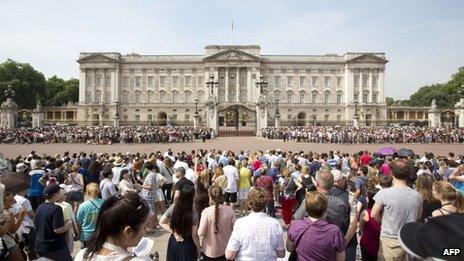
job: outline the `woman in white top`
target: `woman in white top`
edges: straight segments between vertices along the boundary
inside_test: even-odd
[[[122,169],[121,172],[120,181],[118,185],[119,189],[120,192],[124,194],[127,191],[132,191],[136,192],[137,191],[135,186],[132,182],[130,178],[130,174],[128,169]]]
[[[118,194],[112,196],[105,201],[101,207],[99,213],[97,220],[97,224],[94,232],[89,240],[88,247],[79,251],[74,260],[78,261],[87,260],[91,261],[104,260],[117,260],[121,261],[126,260],[154,260],[149,256],[142,257],[138,257],[130,251],[130,248],[136,247],[143,237],[148,221],[149,213],[149,209],[145,202],[140,197],[137,193],[127,191],[126,195]]]
[[[71,172],[68,176],[65,182],[66,185],[70,185],[71,186],[71,190],[68,196],[68,200],[73,206],[73,212],[76,213],[78,209],[80,203],[84,201],[84,196],[83,192],[84,184],[84,179],[82,174],[78,173],[79,167],[76,163],[71,168]]]

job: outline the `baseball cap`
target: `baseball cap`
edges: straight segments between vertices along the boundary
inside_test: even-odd
[[[43,195],[45,199],[49,199],[53,197],[56,193],[60,192],[61,188],[58,184],[54,183],[45,187],[43,191]]]
[[[414,222],[408,223],[402,226],[399,232],[399,241],[402,248],[410,254],[420,258],[438,258],[444,260],[463,260],[463,253],[454,256],[445,254],[445,249],[458,249],[463,250],[464,234],[464,214],[451,214],[449,215],[441,216],[430,219],[427,223]]]

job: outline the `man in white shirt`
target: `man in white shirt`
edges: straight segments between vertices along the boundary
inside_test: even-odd
[[[122,165],[124,162],[124,161],[121,157],[117,157],[113,163],[114,167],[112,169],[113,174],[112,181],[114,185],[118,186],[120,179],[120,174],[123,168]]]
[[[235,222],[232,234],[226,247],[225,256],[227,260],[234,260],[238,261],[245,260],[259,260],[274,261],[285,256],[282,227],[277,219],[267,216],[264,211],[267,204],[267,192],[262,188],[255,188],[249,192],[248,203],[252,211],[248,216],[239,219]]]
[[[239,177],[237,169],[235,166],[235,160],[231,159],[230,159],[227,166],[223,167],[224,174],[227,179],[227,186],[224,190],[225,194],[225,198],[224,200],[226,205],[232,204],[232,207],[237,201],[238,181]]]

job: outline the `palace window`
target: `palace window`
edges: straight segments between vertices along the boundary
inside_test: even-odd
[[[204,92],[202,91],[200,91],[197,93],[199,102],[200,103],[204,102]]]
[[[91,87],[92,85],[92,76],[90,75],[86,75],[86,85],[87,87]]]
[[[203,80],[203,76],[198,76],[197,79],[198,82],[197,87],[200,87],[201,88],[205,86],[205,82]]]
[[[140,121],[140,115],[136,114],[135,117],[135,121]]]
[[[97,90],[95,93],[95,101],[93,102],[100,103],[101,101],[101,91]]]
[[[162,87],[166,87],[166,76],[160,76],[160,86]]]
[[[141,102],[141,93],[140,92],[136,92],[135,95],[135,102],[136,104],[140,104]]]
[[[159,102],[161,103],[165,103],[166,101],[166,92],[162,91],[159,93]]]
[[[111,75],[107,75],[106,78],[106,86],[111,86]]]
[[[359,102],[359,92],[357,91],[355,92],[354,93],[354,100],[355,102]]]
[[[313,91],[315,92],[312,92],[311,101],[313,104],[316,103],[317,103],[318,96],[318,92],[317,91]]]
[[[326,114],[325,116],[324,114],[324,121],[328,122],[330,119],[330,115]]]
[[[110,103],[111,99],[111,92],[106,92],[105,95],[105,103]]]
[[[184,101],[185,103],[189,103],[193,102],[191,100],[191,92],[189,91],[185,91],[184,96]]]
[[[280,76],[275,76],[274,79],[274,86],[275,88],[279,88],[280,86]]]
[[[303,92],[302,91],[299,95],[299,103],[302,104],[305,102],[305,93]]]
[[[85,99],[86,103],[90,103],[91,101],[91,92],[90,91],[86,91],[86,94]]]
[[[378,101],[378,94],[375,92],[373,92],[372,97],[372,101],[373,103],[377,103]]]
[[[97,86],[101,86],[102,84],[102,75],[101,74],[97,74],[97,75],[96,79],[97,83],[96,82]]]
[[[179,83],[179,77],[177,76],[172,76],[172,82],[174,87],[177,87]]]
[[[324,91],[324,103],[329,103],[330,101],[330,92],[326,91],[325,93]]]
[[[293,92],[292,91],[288,91],[287,94],[287,103],[292,103],[293,101]]]
[[[153,103],[154,99],[154,92],[150,91],[148,91],[147,98],[147,103],[149,104]]]
[[[185,76],[184,81],[185,81],[185,85],[186,87],[190,87],[191,85],[191,76]]]
[[[342,94],[341,93],[337,93],[336,98],[336,103],[339,104],[342,102]]]
[[[155,76],[148,76],[147,79],[147,83],[148,87],[153,87],[154,77]]]
[[[141,85],[141,77],[140,76],[136,76],[135,79],[135,85],[138,89]]]
[[[235,100],[236,95],[235,91],[229,91],[229,98],[228,96],[229,102],[234,102]],[[225,96],[224,93],[223,95]]]
[[[241,89],[240,96],[240,102],[246,102],[247,100],[247,95],[246,91],[242,90]]]
[[[363,92],[363,96],[362,100],[363,98],[363,103],[367,103],[368,101],[368,92]]]
[[[123,82],[121,83],[123,83],[123,87],[128,87],[129,83],[129,77],[128,76],[124,76],[123,78]]]
[[[337,115],[337,121],[340,122],[341,122],[342,115]]]
[[[377,87],[378,83],[378,76],[373,76],[372,81],[372,85],[373,87]]]
[[[293,84],[293,76],[287,76],[287,87],[291,87]]]
[[[337,86],[340,87],[341,87],[342,83],[342,77],[341,76],[337,76]]]
[[[359,87],[359,75],[354,75],[354,79],[353,77],[354,83],[354,87]]]
[[[129,96],[128,98],[128,91],[127,93],[126,91],[122,93],[122,100],[123,104],[128,104],[129,101],[128,100]]]
[[[312,76],[312,86],[315,87],[318,85],[318,76]]]
[[[363,87],[367,87],[368,85],[368,75],[364,74],[363,75]]]
[[[306,77],[304,76],[300,76],[299,79],[299,85],[302,87],[306,86],[305,85],[305,81]]]
[[[172,102],[175,103],[179,102],[179,96],[177,91],[173,91],[172,94]]]
[[[331,77],[329,76],[325,76],[324,79],[324,84],[326,87],[330,87],[331,83]]]

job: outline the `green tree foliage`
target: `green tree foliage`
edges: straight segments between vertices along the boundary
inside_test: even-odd
[[[0,102],[5,100],[4,91],[10,83],[15,93],[14,100],[20,109],[26,108],[30,109],[35,108],[38,97],[44,105],[50,105],[57,106],[65,104],[69,102],[77,102],[79,93],[79,81],[76,79],[65,80],[55,76],[45,79],[44,75],[36,70],[30,65],[26,63],[19,63],[9,59],[0,65]]]
[[[386,105],[389,106],[393,106],[395,102],[395,100],[391,97],[386,97]]]
[[[459,100],[459,96],[458,92],[462,84],[464,84],[464,67],[461,67],[456,74],[452,75],[451,79],[446,83],[429,85],[420,88],[417,92],[410,96],[409,105],[414,106],[430,106],[432,100],[436,98],[437,106],[440,108],[453,108],[458,101]]]
[[[46,92],[46,83],[44,75],[36,70],[30,65],[26,63],[19,63],[9,59],[0,65],[0,101],[5,101],[4,92],[8,85],[11,85],[15,93],[14,100],[18,105],[19,108],[31,108],[35,107],[37,97],[43,99]]]

